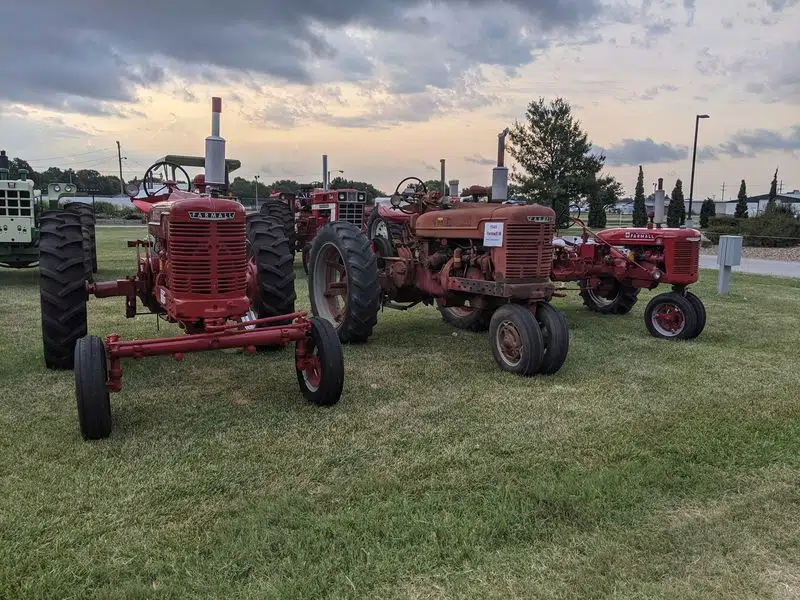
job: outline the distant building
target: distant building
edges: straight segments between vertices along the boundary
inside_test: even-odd
[[[756,216],[763,213],[769,200],[769,194],[763,194],[747,198],[748,206],[748,216]],[[777,194],[776,199],[776,203],[784,203],[789,205],[795,213],[800,214],[800,190],[794,190],[791,192]],[[715,202],[716,215],[734,215],[737,202],[736,198],[729,200]]]

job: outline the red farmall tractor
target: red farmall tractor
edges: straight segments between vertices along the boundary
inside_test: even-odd
[[[564,316],[549,303],[556,289],[550,278],[555,212],[539,205],[464,204],[452,209],[448,200],[437,193],[429,193],[421,180],[412,176],[400,182],[388,206],[376,205],[369,224],[381,226],[389,235],[369,238],[354,224],[339,220],[322,226],[313,242],[309,275],[309,290],[313,313],[334,324],[342,342],[364,342],[371,336],[381,306],[405,310],[419,303],[444,307],[471,330],[488,331],[494,358],[502,369],[525,376],[556,373],[562,366],[568,353],[569,334]],[[402,185],[411,181],[415,183],[403,190]],[[469,315],[461,318],[461,309]]]
[[[699,252],[702,233],[693,229],[663,228],[663,183],[660,178],[656,197],[656,216],[646,228],[611,228],[592,234],[580,219],[573,219],[584,231],[578,239],[558,238],[554,240],[554,254],[551,277],[556,282],[578,282],[583,303],[593,311],[608,314],[627,314],[636,303],[641,289],[653,289],[660,285],[672,285],[672,291],[654,296],[645,308],[645,325],[652,336],[664,339],[691,339],[697,337],[705,327],[706,312],[702,301],[687,288],[699,280]]]
[[[79,425],[85,440],[108,437],[112,428],[109,392],[121,391],[121,359],[171,354],[178,361],[188,352],[240,348],[254,354],[257,349],[295,344],[295,366],[299,385],[306,400],[319,405],[333,405],[339,400],[343,385],[343,354],[335,329],[326,321],[295,310],[293,259],[281,223],[265,215],[246,215],[242,204],[219,196],[224,190],[224,140],[219,135],[220,98],[213,100],[212,135],[206,139],[205,194],[178,189],[174,175],[164,177],[154,190],[147,187],[159,169],[182,171],[188,184],[189,177],[180,165],[162,162],[150,166],[143,180],[144,196],[138,184],[129,184],[128,194],[147,215],[147,239],[127,242],[137,250],[137,274],[116,281],[86,282],[80,215],[65,211],[50,211],[43,223],[41,238],[40,280],[44,357],[47,368],[74,369]],[[87,333],[87,297],[125,297],[126,318],[137,316],[137,300],[160,319],[177,324],[186,334],[181,336],[125,341],[113,332],[103,340]]]
[[[268,201],[263,204],[260,210],[261,214],[272,216],[281,220],[293,251],[301,251],[303,267],[307,275],[312,243],[319,230],[329,222],[338,221],[347,222],[361,228],[365,221],[368,211],[371,206],[370,199],[365,192],[353,189],[339,189],[335,190],[315,188],[303,188],[300,194],[273,192]]]

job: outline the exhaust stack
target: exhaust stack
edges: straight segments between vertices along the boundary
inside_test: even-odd
[[[225,166],[225,139],[220,136],[220,120],[222,105],[222,101],[220,97],[212,97],[212,134],[205,139],[205,184],[212,188],[224,188],[226,185]]]
[[[654,213],[653,222],[656,228],[661,228],[663,221],[664,223],[665,207],[665,191],[663,188],[663,178],[659,178],[657,190],[655,191],[654,198]]]
[[[9,175],[10,171],[9,166],[9,160],[6,154],[6,150],[0,150],[0,180],[4,180],[9,179]]]
[[[443,198],[446,194],[447,188],[446,188],[445,165],[445,159],[440,159],[440,166],[441,164],[440,173],[440,190]]]
[[[454,179],[449,181],[449,189],[450,187],[449,193],[450,197],[456,198],[459,197],[459,179]]]
[[[322,157],[322,161],[323,177],[322,175],[323,189],[327,192],[329,184],[328,179],[328,157],[325,153]]]
[[[509,128],[505,128],[498,136],[498,147],[497,166],[493,169],[492,178],[492,203],[500,203],[507,200],[508,188],[508,169],[504,166],[505,144],[505,137],[510,132]]]

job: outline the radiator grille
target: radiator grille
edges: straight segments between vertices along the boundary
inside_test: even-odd
[[[339,213],[338,220],[348,222],[360,227],[361,227],[363,223],[364,203],[352,202],[341,202],[340,200],[338,207]]]
[[[25,190],[0,190],[0,216],[21,217],[28,217],[33,216],[32,209],[32,203],[29,191]]]
[[[170,275],[169,286],[173,293],[204,295],[244,295],[246,290],[246,236],[244,223],[222,223],[206,222],[202,223],[170,222],[169,230],[168,254],[170,262]]]
[[[549,277],[552,259],[552,244],[553,224],[532,223],[530,224],[506,224],[505,229],[506,261],[506,279],[521,279]]]
[[[693,275],[698,271],[699,265],[699,243],[680,241],[675,244],[674,254],[674,258],[672,262],[672,270],[675,275]]]

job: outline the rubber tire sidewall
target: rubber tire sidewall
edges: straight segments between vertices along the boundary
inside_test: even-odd
[[[551,304],[547,302],[537,303],[536,312],[536,317],[541,329],[545,348],[539,373],[546,375],[550,375],[558,372],[566,360],[568,354],[570,342],[568,325],[565,316]],[[545,328],[550,338],[549,345],[545,339]]]
[[[344,364],[343,349],[335,328],[327,321],[318,317],[309,317],[312,326],[311,337],[317,350],[320,362],[321,372],[320,383],[316,390],[310,390],[300,369],[296,369],[299,386],[304,397],[313,404],[320,406],[330,406],[336,404],[340,399],[344,382]]]
[[[691,334],[695,331],[698,317],[693,303],[682,295],[675,292],[670,292],[657,295],[651,299],[646,308],[644,317],[646,326],[649,332],[652,336],[660,339],[673,340],[681,340],[690,339]],[[682,331],[678,335],[672,336],[664,336],[652,325],[652,315],[658,305],[666,302],[674,304],[684,313],[685,325]]]
[[[109,392],[106,386],[107,374],[106,352],[102,341],[97,336],[85,336],[77,341],[74,354],[75,369],[74,370],[77,408],[81,433],[85,440],[94,440],[108,437],[112,430],[112,419],[109,396]]]
[[[515,304],[505,304],[496,310],[492,316],[489,328],[489,339],[495,361],[503,370],[519,375],[529,377],[535,375],[540,370],[544,352],[544,345],[541,330],[533,314],[525,307]],[[506,320],[510,320],[519,333],[522,339],[522,357],[518,365],[510,366],[504,361],[496,342],[499,325]]]
[[[688,339],[693,339],[699,336],[704,329],[705,328],[707,316],[705,306],[699,297],[688,291],[684,295],[694,306],[697,318],[697,322],[694,330]]]

